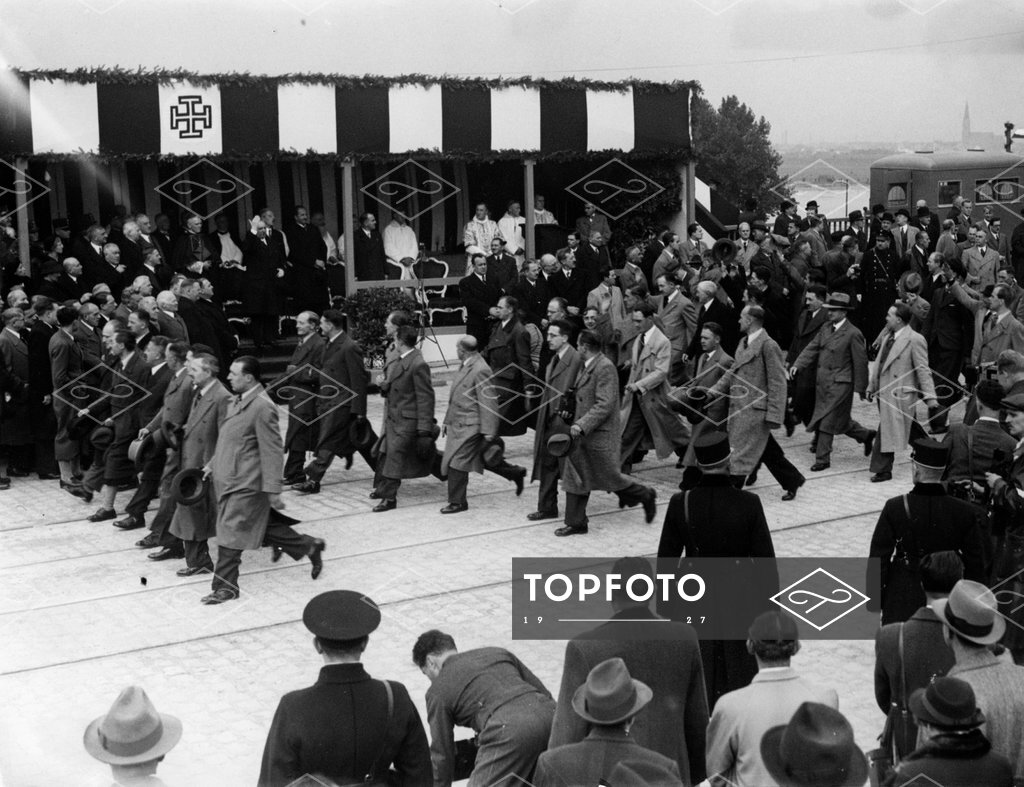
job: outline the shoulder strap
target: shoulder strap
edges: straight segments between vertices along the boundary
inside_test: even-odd
[[[966,426],[967,438],[968,455],[969,475],[969,479],[973,489],[974,478],[973,465],[973,426]]]
[[[385,751],[390,730],[394,709],[394,699],[393,690],[388,680],[379,681],[383,684],[387,698],[387,712],[384,730],[385,731],[381,738],[381,742],[380,749],[369,770],[364,777],[364,783],[371,783],[376,777],[378,764]]]
[[[910,511],[908,495],[903,493],[902,498],[904,510],[908,519],[908,521],[912,521],[912,516]]]
[[[898,655],[900,667],[900,676],[901,708],[906,710],[907,706],[906,675],[904,649],[904,621],[899,624],[898,639]]]

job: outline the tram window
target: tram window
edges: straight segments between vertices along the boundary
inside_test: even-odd
[[[961,195],[961,181],[957,180],[950,180],[946,181],[940,180],[938,183],[938,206],[942,207],[951,206],[955,197]]]
[[[976,181],[975,191],[976,195],[976,202],[981,203],[1004,202],[1013,202],[1019,195],[1018,178],[995,178],[984,181]]]
[[[887,196],[887,208],[894,208],[905,207],[907,204],[907,198],[906,183],[890,184]]]

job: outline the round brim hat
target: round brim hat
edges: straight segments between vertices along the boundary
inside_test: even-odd
[[[497,437],[493,441],[489,441],[482,450],[482,459],[485,466],[489,468],[493,468],[499,466],[504,459],[505,444],[501,437]]]
[[[945,730],[964,730],[979,727],[985,722],[984,713],[977,707],[975,695],[971,686],[962,680],[949,677],[940,677],[926,687],[916,689],[911,695],[908,701],[909,708],[917,720]]]
[[[366,418],[359,418],[354,420],[350,423],[348,432],[349,440],[356,449],[360,450],[365,449],[370,447],[374,441],[374,436],[371,423]]]
[[[839,711],[819,703],[805,702],[797,710],[788,724],[769,728],[762,737],[760,747],[761,758],[770,775],[782,787],[862,787],[868,778],[869,772],[867,759],[855,741],[851,725]]]
[[[358,639],[372,633],[380,625],[381,615],[379,608],[375,602],[364,594],[349,590],[333,590],[319,594],[308,602],[303,612],[303,622],[307,629],[316,636],[324,639],[345,641]]]
[[[177,503],[186,506],[194,505],[205,497],[209,480],[203,478],[203,470],[199,468],[189,468],[176,473],[171,482],[171,494]]]
[[[569,454],[572,449],[574,441],[570,434],[566,432],[552,434],[548,439],[546,444],[548,452],[553,457],[560,458]]]

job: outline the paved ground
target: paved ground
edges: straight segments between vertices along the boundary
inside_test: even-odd
[[[324,574],[312,583],[307,562],[270,564],[269,552],[245,553],[240,601],[213,608],[198,604],[210,580],[175,578],[176,563],[151,564],[132,545],[140,534],[83,521],[95,508],[54,489],[52,482],[18,480],[0,499],[0,771],[6,786],[109,784],[109,773],[85,753],[81,741],[86,723],[105,712],[122,686],[142,684],[159,709],[183,719],[183,739],[159,770],[169,785],[254,785],[266,732],[280,693],[311,684],[321,666],[300,619],[303,605],[315,592],[346,587],[367,593],[381,605],[385,616],[364,657],[370,673],[404,681],[422,712],[427,681],[411,663],[411,644],[422,630],[439,626],[451,632],[461,648],[499,644],[513,649],[555,692],[559,684],[563,642],[511,641],[510,559],[529,556],[614,556],[655,552],[660,527],[644,525],[639,509],[619,511],[612,495],[594,495],[590,535],[562,540],[552,536],[553,523],[530,524],[524,517],[536,504],[536,484],[517,500],[510,484],[491,474],[470,479],[470,512],[450,518],[438,515],[446,490],[432,478],[404,483],[396,512],[370,514],[370,471],[358,458],[351,472],[332,467],[320,496],[285,495],[289,511],[304,520],[301,529],[328,541]],[[899,456],[893,483],[870,484],[861,447],[840,436],[830,471],[811,475],[795,502],[781,503],[780,490],[765,470],[755,490],[763,499],[779,556],[864,556],[882,501],[909,488],[909,464]],[[821,683],[834,686],[863,748],[871,748],[883,722],[872,694],[872,645],[868,642],[811,642],[800,652],[795,666]],[[658,489],[661,512],[679,481],[672,462],[647,461],[635,471]],[[812,462],[807,434],[800,432],[782,442],[790,458],[804,471]],[[533,434],[508,441],[510,461],[529,465]],[[855,415],[868,426],[878,421],[869,404],[857,404]],[[449,388],[436,388],[440,413]],[[374,402],[371,417],[379,423],[380,402]]]

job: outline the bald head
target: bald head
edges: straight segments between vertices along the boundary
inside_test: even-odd
[[[457,347],[461,358],[468,354],[475,353],[478,347],[478,343],[476,338],[470,335],[462,335],[457,342]]]

